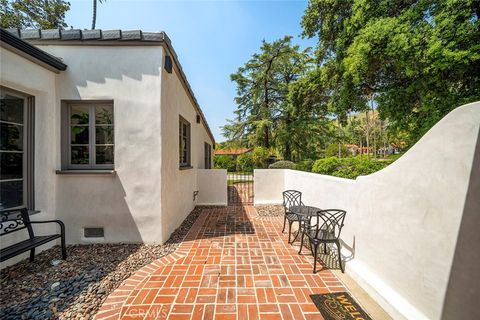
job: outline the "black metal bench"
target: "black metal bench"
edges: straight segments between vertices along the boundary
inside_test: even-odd
[[[30,251],[30,261],[34,261],[35,252],[35,248],[57,239],[61,237],[61,244],[62,260],[67,258],[65,243],[65,226],[63,222],[59,220],[31,221],[27,209],[18,209],[14,210],[2,211],[0,214],[0,236],[2,236],[25,229],[28,231],[29,239],[24,240],[7,247],[0,249],[0,263],[24,252]],[[57,223],[60,227],[60,234],[47,235],[43,236],[36,236],[33,231],[32,224],[43,224],[45,223]]]

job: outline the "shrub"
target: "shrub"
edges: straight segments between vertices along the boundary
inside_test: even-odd
[[[317,173],[329,175],[334,175],[334,174],[339,168],[341,164],[341,162],[339,158],[335,157],[329,157],[327,158],[316,160],[312,168],[312,172]]]
[[[308,160],[303,160],[299,162],[295,165],[295,169],[298,170],[302,171],[311,172],[314,164],[314,160],[310,160],[310,159]]]
[[[338,144],[331,144],[327,146],[325,150],[325,156],[328,157],[338,157],[338,154],[339,148]],[[341,156],[344,157],[350,156],[350,153],[348,149],[345,145],[341,145]]]
[[[258,147],[253,150],[252,155],[253,160],[255,168],[265,168],[267,167],[270,154],[269,150],[263,147]]]
[[[227,169],[227,171],[231,171],[232,172],[236,170],[236,161],[229,156],[227,155],[218,155],[214,157],[214,167],[217,169]]]
[[[242,154],[237,157],[236,170],[240,171],[252,172],[255,166],[253,155],[248,153],[246,154]]]
[[[369,160],[367,157],[360,157],[341,158],[331,157],[323,159],[317,160],[314,165],[312,170],[313,172],[323,174],[352,179],[354,179],[361,175],[367,175],[375,172],[380,170],[389,164],[373,160]]]
[[[270,164],[268,168],[271,169],[294,169],[296,164],[290,161],[289,161],[281,160],[283,161],[278,161],[272,164]]]

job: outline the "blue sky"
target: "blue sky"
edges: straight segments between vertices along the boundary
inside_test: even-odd
[[[217,142],[225,140],[221,134],[221,126],[225,124],[227,118],[233,118],[235,90],[235,84],[230,81],[230,74],[247,61],[252,54],[258,51],[262,40],[273,41],[285,35],[294,35],[294,42],[300,44],[302,48],[315,45],[315,39],[303,39],[299,36],[301,33],[300,20],[307,5],[307,1],[160,1],[108,0],[98,6],[96,27],[103,29],[140,29],[146,31],[165,31],[169,36],[178,55],[183,68],[213,132]],[[76,29],[91,28],[92,10],[92,0],[70,0],[71,6],[65,21]]]

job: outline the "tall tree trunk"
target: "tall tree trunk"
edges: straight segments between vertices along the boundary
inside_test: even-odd
[[[285,142],[285,146],[284,159],[287,160],[291,161],[292,159],[292,153],[290,140],[288,137]],[[286,126],[286,130],[288,135],[290,135],[290,127],[292,122],[290,114],[291,113],[287,111]]]
[[[369,160],[370,158],[370,151],[369,146],[370,148],[369,140],[370,130],[369,113],[369,108],[367,108],[366,113],[366,140],[367,156]]]
[[[338,118],[337,117],[338,131],[337,129],[338,135],[338,158],[340,158],[342,157],[341,148],[342,137],[341,132],[341,124]]]
[[[92,30],[95,29],[96,23],[97,6],[97,0],[93,0],[93,9],[92,26]]]
[[[372,115],[373,129],[373,156],[375,160],[377,157],[376,152],[377,154],[376,141],[376,124],[375,111],[373,103],[373,97],[372,95],[371,102]]]

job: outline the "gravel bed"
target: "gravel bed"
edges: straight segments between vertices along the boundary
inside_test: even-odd
[[[264,217],[271,217],[282,216],[285,214],[284,207],[281,205],[257,205],[255,207],[259,216]]]
[[[201,212],[201,208],[195,208],[164,245],[127,244],[108,244],[74,245],[67,246],[67,252],[68,256],[66,261],[60,260],[60,250],[57,246],[37,254],[33,263],[25,260],[0,271],[0,319],[92,319],[108,295],[112,292],[127,278],[143,266],[176,250]]]

